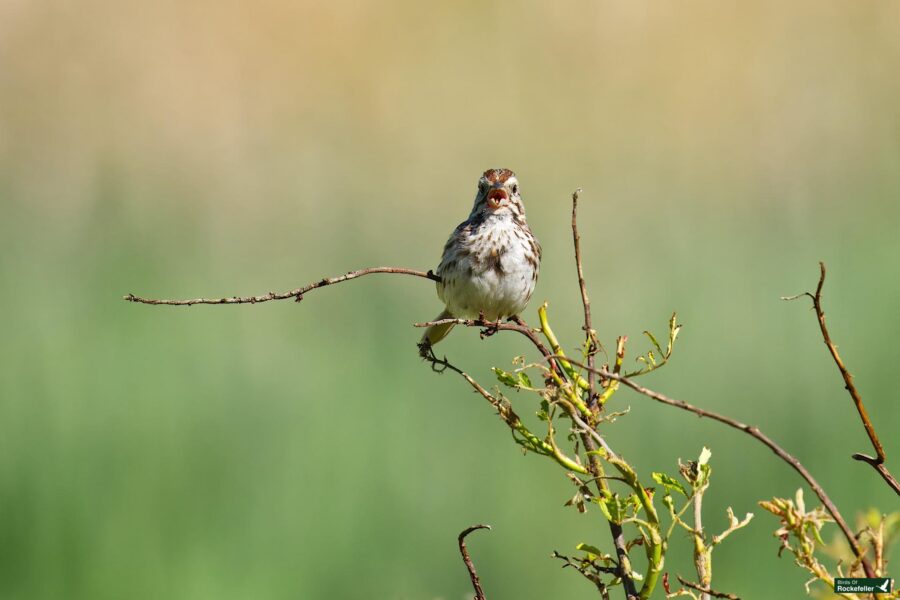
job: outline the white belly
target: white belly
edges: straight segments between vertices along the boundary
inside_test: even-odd
[[[438,285],[438,294],[452,314],[459,318],[475,318],[483,313],[485,318],[492,321],[518,314],[525,308],[533,292],[537,276],[537,258],[528,239],[516,231],[517,226],[511,222],[507,224],[495,224],[490,228],[483,226],[462,244],[447,249],[438,271],[442,281]]]

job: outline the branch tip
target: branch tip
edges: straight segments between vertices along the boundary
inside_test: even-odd
[[[481,586],[477,572],[466,547],[465,542],[466,536],[475,531],[481,529],[485,529],[490,530],[492,526],[484,524],[477,524],[469,527],[462,531],[458,537],[458,546],[475,592],[475,600],[485,600],[485,595]]]

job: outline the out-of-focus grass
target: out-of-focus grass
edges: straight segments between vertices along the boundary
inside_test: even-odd
[[[578,341],[580,305],[570,250],[569,192],[584,186],[581,214],[588,279],[599,332],[606,342],[627,333],[636,351],[643,328],[661,331],[674,308],[686,326],[672,364],[646,380],[651,387],[757,424],[804,460],[849,517],[872,504],[889,510],[897,502],[868,469],[848,459],[867,444],[804,303],[783,304],[777,297],[813,288],[820,258],[831,267],[825,302],[833,332],[892,456],[900,411],[892,400],[897,301],[898,212],[900,20],[892,4],[757,3],[739,10],[697,1],[671,10],[648,3],[504,3],[435,7],[410,2],[293,4],[272,1],[254,5],[12,2],[0,5],[0,301],[4,317],[0,377],[0,596],[7,598],[461,598],[469,588],[455,549],[455,534],[474,521],[496,526],[471,543],[486,587],[496,597],[590,596],[590,588],[547,557],[580,541],[608,544],[597,511],[581,517],[561,506],[572,490],[554,466],[520,454],[487,406],[450,375],[435,376],[416,358],[414,322],[432,317],[441,309],[428,282],[377,276],[312,293],[302,304],[177,309],[126,305],[124,292],[166,296],[225,295],[287,289],[328,274],[377,263],[433,268],[448,231],[466,215],[479,171],[500,164],[519,171],[531,223],[546,255],[534,304],[548,299],[555,328],[573,347]],[[608,437],[645,475],[712,447],[714,476],[706,521],[713,530],[725,525],[724,506],[753,512],[757,498],[791,494],[800,481],[764,449],[714,425],[622,392],[616,401],[633,408]],[[750,597],[770,596],[777,584],[799,597],[805,576],[775,554],[774,523],[762,513],[716,553],[716,586]],[[440,349],[487,383],[490,367],[528,350],[516,339],[456,331]],[[668,570],[687,574],[687,540],[667,561]]]

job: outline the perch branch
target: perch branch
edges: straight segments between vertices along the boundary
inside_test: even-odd
[[[465,544],[465,537],[474,531],[481,529],[491,529],[490,525],[478,524],[469,527],[460,533],[458,537],[458,543],[459,549],[466,567],[475,592],[475,600],[485,600],[485,596],[483,591],[474,565],[470,557]]]
[[[861,396],[853,381],[853,377],[845,365],[839,354],[836,346],[833,342],[826,324],[825,314],[822,305],[822,292],[826,275],[826,268],[824,262],[820,262],[820,276],[815,293],[806,292],[796,296],[782,298],[786,300],[793,300],[805,296],[811,297],[823,339],[845,383],[845,387],[854,403],[864,427],[876,454],[875,457],[860,453],[853,454],[852,458],[866,463],[873,467],[896,493],[900,496],[900,484],[884,465],[886,457],[883,447],[877,435],[863,403]]]
[[[239,296],[219,298],[203,298],[174,300],[145,298],[129,294],[125,295],[123,299],[130,302],[153,305],[190,306],[200,304],[253,304],[277,300],[294,299],[299,303],[307,292],[323,287],[351,280],[367,275],[380,273],[409,275],[440,282],[440,278],[431,271],[425,272],[411,269],[395,267],[373,267],[349,272],[343,275],[322,279],[293,290],[281,293],[271,292],[262,295],[241,297]]]
[[[593,369],[598,375],[618,381],[640,394],[662,403],[691,412],[701,417],[706,417],[748,434],[763,444],[800,474],[821,501],[838,525],[856,557],[861,563],[868,577],[876,576],[869,561],[865,557],[865,553],[858,540],[843,518],[838,509],[822,487],[798,459],[789,453],[755,426],[751,426],[726,416],[694,406],[682,400],[674,399],[644,387],[624,376],[604,369]],[[570,359],[572,363],[582,368],[589,368],[585,365],[576,363]]]
[[[554,356],[540,340],[535,331],[519,318],[514,322],[493,322],[483,319],[459,319],[450,318],[420,323],[414,323],[414,326],[420,328],[443,324],[452,324],[483,329],[481,337],[488,337],[498,331],[513,331],[521,334],[528,338],[544,358],[548,359],[552,367],[559,372],[562,372],[553,357]]]

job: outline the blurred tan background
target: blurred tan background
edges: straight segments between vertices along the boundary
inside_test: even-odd
[[[900,7],[894,2],[458,2],[56,2],[0,0],[0,277],[4,343],[0,347],[0,597],[12,599],[101,598],[462,598],[471,590],[455,548],[455,534],[476,521],[495,525],[471,543],[489,598],[591,597],[591,587],[548,556],[583,541],[608,547],[601,515],[562,509],[572,487],[552,464],[520,453],[489,409],[453,377],[435,375],[416,358],[414,323],[441,310],[430,283],[407,278],[372,277],[312,294],[302,303],[180,309],[127,305],[121,294],[182,297],[265,293],[367,265],[435,267],[446,235],[468,213],[478,175],[487,167],[511,167],[519,173],[530,222],[544,245],[543,271],[529,314],[544,299],[569,348],[578,344],[580,306],[570,248],[570,192],[583,186],[581,217],[586,268],[598,331],[607,343],[626,333],[637,352],[643,328],[662,332],[673,309],[686,325],[673,363],[644,382],[653,388],[756,424],[802,458],[850,518],[870,506],[896,510],[897,500],[871,471],[848,456],[869,446],[805,303],[777,299],[815,287],[818,259],[830,266],[825,302],[834,337],[857,379],[893,463],[900,464],[895,377],[900,244]],[[804,574],[776,555],[775,522],[754,505],[758,499],[792,494],[801,482],[763,447],[717,426],[622,392],[616,408],[632,407],[608,437],[646,476],[711,446],[714,472],[706,522],[713,531],[725,527],[724,506],[758,513],[755,522],[716,552],[715,586],[745,597],[803,597]],[[516,339],[456,331],[441,350],[488,383],[491,367],[529,350]],[[688,542],[675,543],[666,570],[689,574]],[[520,414],[532,414],[531,399],[516,396]]]

